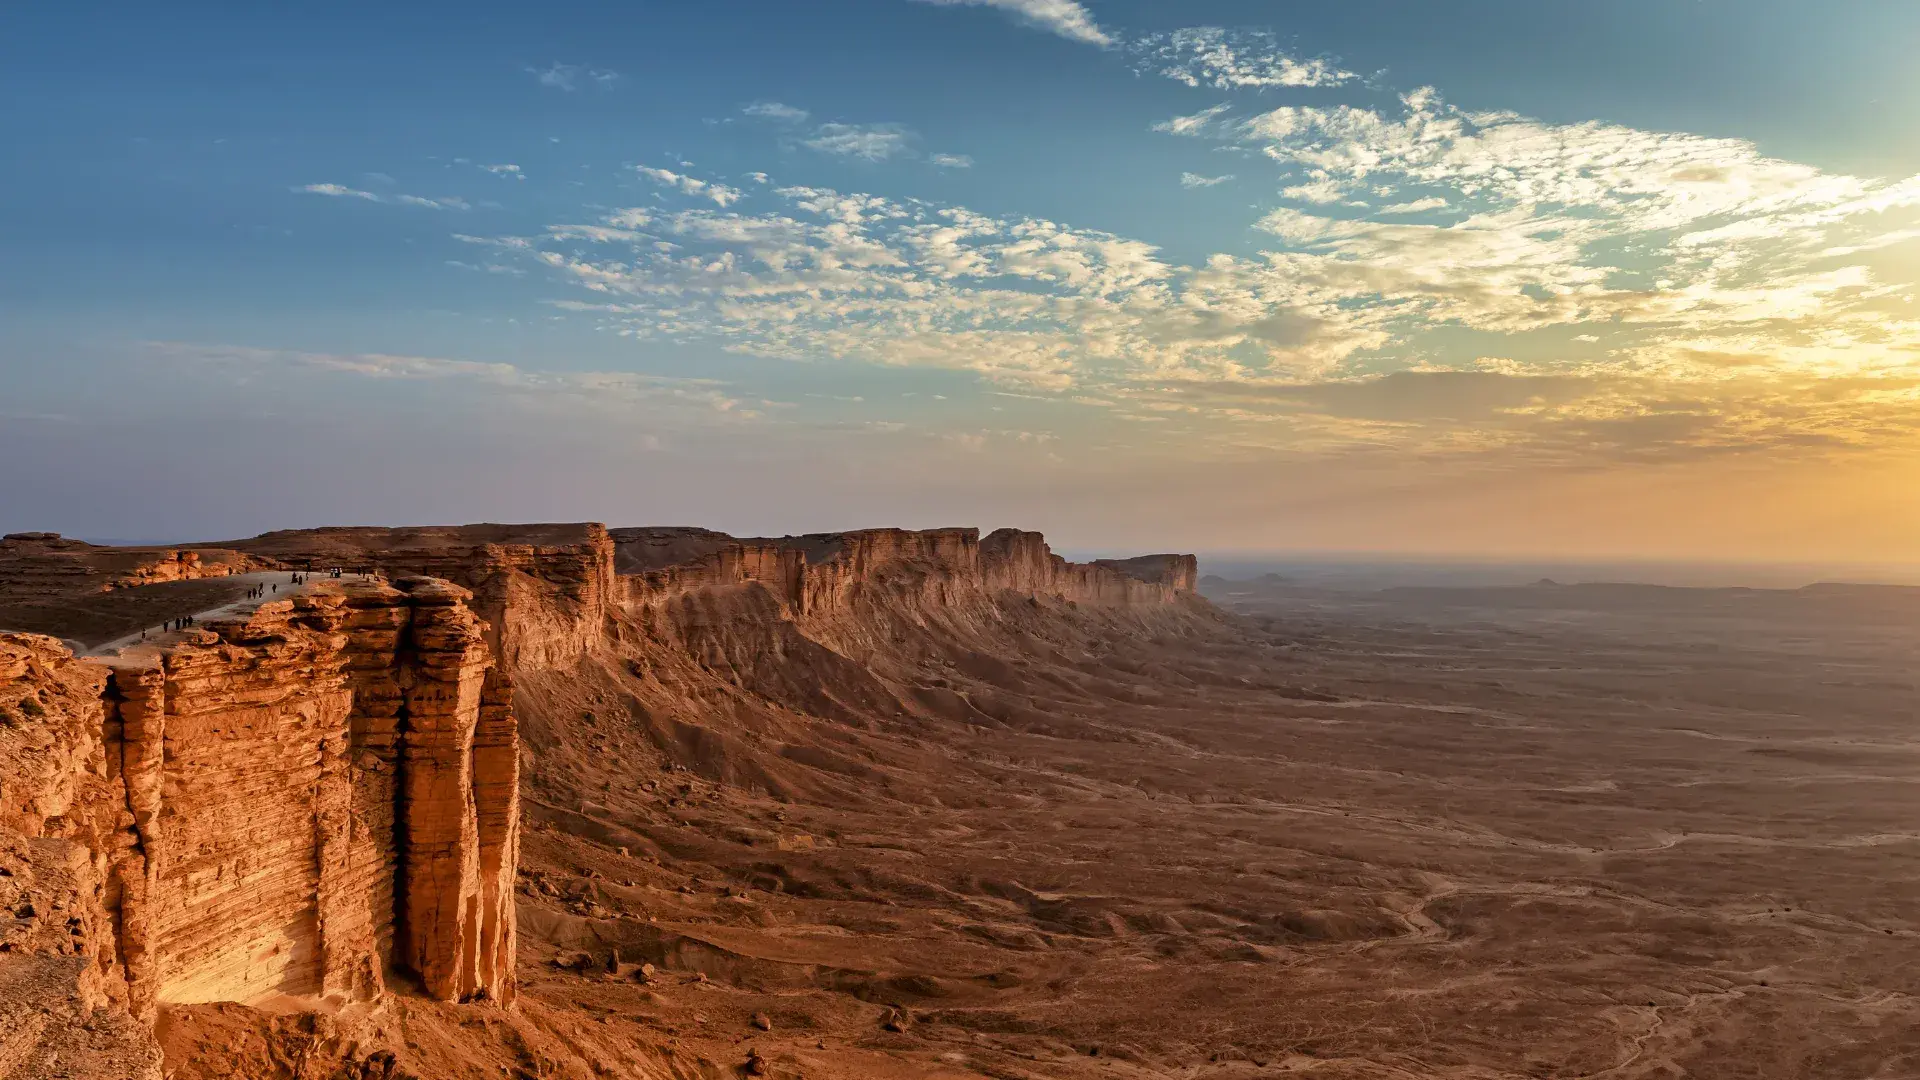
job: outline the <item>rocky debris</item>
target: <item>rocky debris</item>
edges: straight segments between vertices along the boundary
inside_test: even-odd
[[[584,951],[572,951],[555,957],[552,962],[556,968],[580,974],[585,974],[595,969],[597,965],[592,955]]]
[[[767,1014],[760,1012],[755,1012],[750,1019],[751,1026],[762,1031],[771,1031],[773,1026],[771,1018]]]

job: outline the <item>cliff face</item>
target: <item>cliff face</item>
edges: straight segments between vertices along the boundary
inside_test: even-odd
[[[149,1019],[160,1005],[291,996],[351,1000],[379,994],[389,970],[407,971],[429,995],[446,1000],[509,1000],[513,993],[513,872],[518,814],[517,735],[508,682],[495,672],[480,620],[467,609],[465,590],[434,579],[402,579],[396,584],[327,585],[201,625],[97,663],[75,659],[52,638],[0,634],[0,880],[33,893],[13,906],[16,923],[0,972],[65,956],[76,1010],[110,1009]],[[54,951],[20,927],[22,910],[66,915]]]
[[[51,1024],[0,1042],[0,1078],[20,1055],[82,1052],[56,1046],[53,1030],[83,1030],[120,1063],[97,1075],[148,1075],[155,1014],[221,1002],[357,1001],[381,996],[396,976],[442,1002],[513,1000],[522,750],[518,712],[537,704],[528,789],[548,804],[583,805],[579,766],[613,770],[601,789],[641,783],[593,729],[611,701],[628,701],[635,730],[671,759],[719,779],[789,793],[837,791],[851,768],[814,723],[1021,722],[1015,706],[941,690],[939,672],[1054,636],[1057,647],[1194,608],[1191,555],[1079,564],[1055,556],[1038,533],[880,530],[745,540],[699,529],[614,529],[584,525],[298,530],[179,553],[178,564],[378,572],[369,580],[325,578],[99,660],[76,660],[54,639],[0,633],[0,902],[37,914],[0,925],[0,1005],[26,1000],[38,1016],[94,1017],[94,1027]]]
[[[950,606],[984,594],[1011,592],[1100,605],[1161,605],[1193,591],[1197,576],[1192,555],[1154,555],[1132,560],[1074,564],[1052,553],[1041,534],[1003,528],[982,539],[975,528],[950,528],[920,531],[880,529],[773,539],[734,539],[700,530],[684,530],[698,535],[675,537],[670,530],[613,530],[615,547],[688,554],[686,560],[659,566],[640,554],[623,559],[637,570],[622,578],[626,603],[642,603],[695,589],[755,582],[767,587],[795,617],[848,609],[863,590],[914,590],[922,603]]]
[[[570,664],[597,644],[615,587],[613,545],[604,525],[587,523],[558,525],[480,525],[394,529],[349,527],[277,532],[219,546],[282,569],[375,569],[389,575],[418,574],[444,578],[472,592],[468,604],[486,625],[486,638],[503,670],[542,669]]]

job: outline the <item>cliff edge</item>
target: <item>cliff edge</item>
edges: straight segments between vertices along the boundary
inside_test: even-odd
[[[878,529],[774,538],[737,538],[698,528],[613,529],[585,524],[293,530],[214,545],[123,552],[37,534],[10,538],[0,565],[0,594],[28,600],[2,613],[28,634],[0,632],[0,902],[0,1021],[0,1078],[48,1075],[55,1062],[91,1061],[85,1076],[158,1076],[157,1015],[174,1016],[166,1068],[182,1077],[248,1068],[209,1036],[230,1006],[330,1013],[393,993],[452,1003],[512,1004],[518,991],[518,937],[530,926],[546,950],[573,932],[520,910],[517,895],[540,895],[520,864],[522,799],[545,827],[609,800],[660,801],[641,773],[665,764],[750,791],[855,801],[838,725],[991,722],[997,706],[986,698],[956,703],[931,674],[961,657],[1008,653],[1121,625],[1178,628],[1209,618],[1190,555],[1075,564],[1054,555],[1036,532]],[[165,619],[132,644],[76,658],[74,645]],[[370,1047],[343,1036],[330,1052],[364,1058]]]

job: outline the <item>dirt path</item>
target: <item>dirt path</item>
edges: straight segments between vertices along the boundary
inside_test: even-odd
[[[337,579],[323,573],[303,574],[300,584],[294,584],[295,573],[286,571],[261,571],[233,576],[223,580],[241,588],[264,586],[268,591],[261,597],[241,597],[195,611],[170,612],[159,624],[120,637],[75,654],[83,656],[107,656],[136,645],[162,643],[175,639],[179,631],[170,632],[164,629],[164,622],[189,616],[201,623],[215,617],[250,612],[263,603],[296,595],[324,582],[350,580],[359,581],[371,580],[367,575],[349,574]],[[69,640],[70,647],[79,644]]]

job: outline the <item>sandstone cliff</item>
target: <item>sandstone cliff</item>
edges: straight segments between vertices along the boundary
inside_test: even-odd
[[[220,548],[100,546],[49,532],[23,532],[0,536],[0,603],[28,603],[160,583],[229,576],[251,570],[255,565],[238,551]]]
[[[1155,555],[1132,560],[1074,564],[1052,553],[1041,534],[1003,528],[983,538],[972,527],[918,531],[882,529],[770,539],[735,539],[703,530],[617,529],[611,533],[620,563],[631,567],[622,599],[633,604],[692,589],[755,582],[764,585],[797,617],[848,607],[861,591],[898,587],[911,581],[931,604],[954,603],[965,597],[1005,591],[1097,604],[1165,604],[1195,589],[1195,559],[1189,555]],[[680,557],[665,563],[661,554]]]
[[[468,605],[486,623],[486,637],[504,671],[561,666],[587,653],[600,640],[615,581],[612,544],[605,526],[588,523],[553,525],[480,525],[391,529],[349,527],[282,531],[216,546],[220,550],[236,550],[257,561],[285,569],[347,568],[377,570],[389,575],[426,574],[454,582],[473,593]]]
[[[399,988],[449,1002],[512,1002],[516,992],[516,885],[523,791],[544,819],[591,810],[598,798],[652,799],[638,769],[661,759],[748,790],[856,801],[871,778],[910,785],[908,762],[853,762],[823,724],[1028,723],[1015,702],[945,691],[937,672],[1031,649],[1076,650],[1101,634],[1151,626],[1179,634],[1199,612],[1191,555],[1069,564],[1033,533],[887,529],[749,540],[698,529],[622,529],[585,524],[289,531],[179,553],[178,564],[374,572],[368,580],[327,578],[104,658],[77,661],[54,639],[0,634],[0,705],[20,701],[0,739],[0,886],[64,916],[60,934],[19,919],[0,964],[0,997],[86,1017],[119,1065],[97,1075],[148,1075],[153,1043],[143,1022],[168,1009],[182,1039],[216,1002],[291,1005],[369,1001]],[[0,1041],[0,1079],[22,1055],[70,1053],[45,1032]],[[536,774],[523,783],[521,721],[532,710],[525,752]],[[12,992],[25,963],[40,990]]]
[[[19,892],[0,963],[0,982],[58,967],[66,982],[42,980],[36,1001],[67,1000],[70,1013],[151,1019],[161,1005],[295,998],[362,1001],[382,993],[389,972],[401,972],[437,999],[510,1001],[513,995],[513,873],[518,816],[517,735],[508,680],[496,668],[464,589],[434,578],[401,578],[395,584],[330,582],[96,661],[76,660],[52,638],[0,634],[0,880]],[[30,1047],[0,1051],[27,1055],[56,1052],[44,1034]]]

